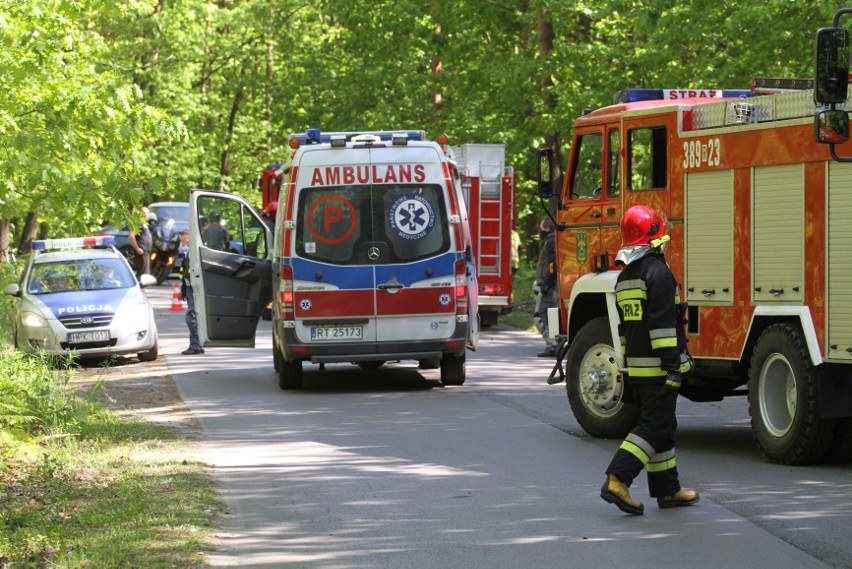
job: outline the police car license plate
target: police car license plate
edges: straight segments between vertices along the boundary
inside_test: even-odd
[[[93,331],[89,332],[68,333],[68,344],[74,344],[109,341],[110,337],[108,331]]]
[[[316,341],[353,340],[358,340],[362,339],[363,328],[360,326],[324,326],[320,327],[311,327],[311,340]]]

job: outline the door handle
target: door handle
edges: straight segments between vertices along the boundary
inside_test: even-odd
[[[382,283],[384,284],[379,284],[377,288],[380,290],[398,290],[404,288],[404,285],[400,283]]]
[[[237,277],[245,276],[252,271],[256,267],[256,263],[251,261],[247,261],[243,260],[237,268],[233,271],[232,276]]]

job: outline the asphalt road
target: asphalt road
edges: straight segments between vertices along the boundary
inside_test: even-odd
[[[504,568],[607,567],[773,568],[852,567],[852,465],[776,466],[765,460],[752,440],[745,398],[698,404],[679,400],[678,460],[682,483],[702,493],[699,506],[660,511],[648,496],[644,477],[636,481],[631,493],[647,505],[643,517],[626,516],[598,497],[605,467],[620,441],[590,439],[579,427],[570,413],[563,385],[549,386],[544,382],[553,363],[534,357],[543,344],[534,335],[500,326],[484,331],[479,352],[468,353],[467,382],[461,387],[441,388],[437,370],[418,370],[415,363],[392,364],[370,373],[351,365],[305,366],[305,389],[281,392],[272,366],[270,324],[262,321],[256,349],[211,348],[202,356],[180,356],[188,342],[182,312],[169,312],[171,289],[163,285],[149,290],[157,308],[163,358],[183,398],[202,425],[202,448],[228,509],[210,566],[351,568]]]

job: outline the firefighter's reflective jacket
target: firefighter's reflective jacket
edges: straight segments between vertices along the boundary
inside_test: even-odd
[[[655,383],[662,380],[668,372],[688,373],[692,366],[686,347],[686,340],[683,326],[684,322],[677,283],[662,254],[652,252],[629,263],[619,275],[616,286],[616,296],[620,318],[619,332],[630,379],[634,382]]]

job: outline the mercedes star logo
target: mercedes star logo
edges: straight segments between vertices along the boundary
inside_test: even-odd
[[[368,251],[367,255],[370,260],[372,261],[376,261],[380,256],[380,251],[378,247],[371,247]]]

